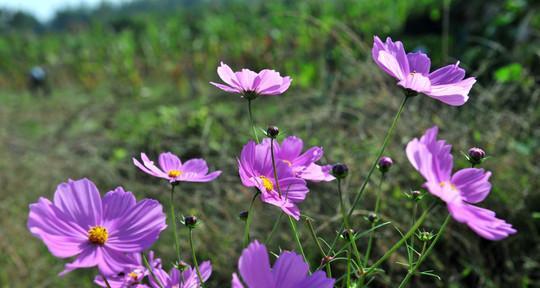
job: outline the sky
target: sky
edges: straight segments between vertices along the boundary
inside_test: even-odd
[[[81,5],[85,5],[91,7],[98,5],[105,0],[0,0],[0,7],[21,10],[32,13],[34,15],[41,21],[46,21],[50,20],[54,17],[56,10],[66,7],[77,7]],[[106,2],[113,3],[117,3],[126,2],[129,0],[107,0]]]

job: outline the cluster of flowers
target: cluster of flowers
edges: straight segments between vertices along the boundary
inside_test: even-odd
[[[79,268],[97,267],[99,273],[94,280],[101,287],[200,287],[212,274],[212,266],[208,260],[198,265],[193,251],[194,268],[179,259],[169,272],[165,271],[161,262],[149,249],[167,227],[162,205],[158,201],[149,199],[137,201],[133,193],[119,187],[101,196],[94,183],[86,178],[60,184],[55,192],[53,201],[43,198],[30,206],[28,228],[32,234],[42,240],[52,254],[59,258],[76,258],[73,262],[66,264],[62,275]],[[265,138],[259,143],[250,140],[243,148],[238,159],[238,170],[242,184],[247,187],[254,187],[261,201],[278,207],[292,219],[299,220],[301,216],[298,204],[305,200],[309,191],[306,181],[331,181],[346,176],[347,168],[343,165],[317,165],[324,153],[322,147],[312,147],[304,151],[304,142],[299,138],[291,135],[278,143],[278,127],[269,127]],[[480,236],[490,240],[499,240],[517,232],[511,225],[495,217],[495,212],[473,205],[485,200],[491,189],[490,172],[475,167],[486,155],[481,149],[474,148],[469,151],[469,159],[474,167],[462,169],[452,174],[453,164],[451,145],[437,138],[438,128],[433,126],[419,139],[415,138],[406,146],[406,154],[411,164],[427,180],[423,186],[434,196],[445,202],[451,216],[457,221],[467,225]],[[430,60],[425,53],[406,53],[401,42],[388,39],[384,42],[375,36],[372,56],[377,65],[390,75],[398,80],[398,84],[404,88],[408,97],[421,93],[450,105],[458,106],[464,104],[475,81],[473,77],[465,79],[465,71],[456,64],[443,67],[430,73]],[[301,255],[288,251],[283,251],[272,266],[265,246],[254,240],[244,249],[238,261],[238,274],[232,274],[232,287],[269,288],[333,287],[336,280],[320,270],[309,274],[309,265]],[[250,102],[259,96],[283,94],[293,81],[273,70],[263,70],[258,73],[246,69],[236,72],[222,62],[217,71],[224,84],[210,83],[225,91],[239,94]],[[207,163],[202,159],[193,159],[183,163],[174,153],[160,153],[157,165],[142,152],[139,160],[133,159],[134,165],[147,174],[169,181],[172,189],[181,182],[209,182],[218,178],[222,171],[209,172]],[[385,174],[394,162],[388,157],[382,157],[376,162],[381,172]],[[171,221],[176,238],[174,206],[171,206]],[[186,227],[193,228],[196,218],[185,219]]]

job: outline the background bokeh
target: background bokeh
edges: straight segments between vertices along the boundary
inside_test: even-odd
[[[363,179],[402,96],[394,81],[374,65],[370,52],[373,35],[403,40],[407,50],[422,50],[430,54],[434,68],[460,60],[469,75],[479,78],[466,105],[455,109],[422,96],[410,99],[387,154],[397,161],[383,187],[383,216],[401,231],[409,227],[412,204],[402,194],[418,187],[423,182],[404,157],[404,144],[435,124],[441,127],[441,136],[451,142],[458,168],[467,165],[461,154],[473,145],[484,148],[490,156],[483,166],[492,171],[493,192],[481,206],[491,208],[518,229],[518,234],[500,242],[488,242],[454,221],[421,270],[433,270],[443,281],[428,277],[416,278],[412,287],[540,287],[540,96],[540,6],[537,1],[515,0],[376,0],[303,1],[221,0],[132,1],[119,6],[104,4],[92,9],[64,9],[45,24],[26,13],[0,9],[0,287],[90,287],[95,270],[77,271],[60,278],[63,262],[52,257],[40,241],[32,237],[26,228],[28,205],[41,197],[52,197],[57,183],[86,176],[96,182],[102,193],[121,185],[139,196],[168,201],[168,185],[137,170],[130,161],[143,150],[154,158],[162,151],[171,151],[185,158],[204,157],[213,169],[224,170],[222,177],[209,184],[182,184],[177,190],[176,205],[183,214],[196,214],[204,223],[195,233],[199,259],[211,259],[215,269],[208,287],[227,287],[241,249],[243,224],[236,215],[247,208],[253,192],[241,186],[237,173],[236,157],[250,136],[246,102],[234,95],[227,95],[207,83],[219,80],[215,69],[221,60],[235,68],[248,67],[254,70],[270,67],[294,78],[292,86],[283,96],[257,99],[254,103],[256,122],[261,128],[274,123],[286,134],[301,136],[307,144],[325,147],[324,163],[345,162],[352,170],[346,184],[346,194],[352,198]],[[311,193],[302,207],[305,214],[313,218],[321,236],[331,241],[339,221],[335,183],[310,184]],[[402,249],[383,266],[387,273],[378,277],[371,287],[393,287],[405,274],[406,253]],[[257,203],[254,218],[254,236],[264,240],[278,215],[277,209]],[[362,217],[373,207],[377,174],[352,220],[357,230],[367,229],[369,223]],[[46,69],[50,93],[28,90],[28,72],[35,65]],[[154,247],[168,267],[173,258],[172,235],[167,229]],[[389,225],[380,231],[374,255],[381,255],[400,235]],[[272,251],[296,248],[284,220],[271,247]],[[314,266],[321,257],[305,227],[301,227],[302,241]],[[436,230],[444,218],[445,209],[438,209],[430,218],[423,229]],[[186,229],[181,229],[183,256],[190,262]]]

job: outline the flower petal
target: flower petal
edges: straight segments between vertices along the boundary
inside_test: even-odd
[[[409,53],[408,52],[407,57],[409,64],[409,68],[412,74],[413,73],[419,73],[425,75],[429,74],[429,73],[431,62],[429,58],[425,53],[419,52],[415,52],[413,53]]]
[[[127,252],[139,252],[150,247],[155,242],[159,236],[160,232],[166,228],[165,217],[162,206],[156,200],[146,199],[139,202],[122,218],[117,220],[112,225],[117,228],[111,231],[106,246],[118,251]]]
[[[484,169],[470,168],[466,168],[458,171],[452,176],[452,182],[460,192],[462,197],[464,201],[471,203],[477,203],[483,201],[489,194],[491,189],[491,185],[489,181],[491,174],[490,172],[485,172]]]
[[[118,227],[115,225],[121,222],[120,220],[130,213],[134,208],[136,204],[136,200],[132,192],[126,192],[122,187],[118,187],[114,190],[109,192],[104,196],[102,201],[103,205],[103,225],[110,230],[114,230]]]
[[[276,286],[282,288],[286,288],[307,287],[305,286],[298,286],[304,279],[308,275],[309,269],[308,265],[304,262],[302,256],[301,256],[293,252],[284,251],[286,252],[282,252],[276,261],[272,269],[272,273],[274,277]]]
[[[87,230],[91,227],[97,225],[101,225],[102,219],[102,204],[100,195],[94,183],[85,178],[78,180],[70,180],[66,183],[63,183],[58,186],[54,196],[54,205],[60,209],[65,215],[69,217],[84,229]]]
[[[235,273],[233,273],[232,276],[232,280],[231,287],[234,288],[245,288],[241,282],[237,274]]]
[[[400,41],[393,42],[389,36],[384,44],[377,35],[375,36],[372,51],[372,57],[376,64],[387,73],[398,80],[402,80],[410,73],[408,61],[403,45]]]
[[[68,273],[79,268],[88,268],[97,266],[102,260],[102,251],[97,246],[87,243],[83,245],[82,251],[73,262],[65,264],[65,268],[58,276],[63,276]],[[104,276],[109,276],[108,274]]]
[[[406,75],[405,79],[402,80],[398,82],[398,86],[399,85],[407,89],[410,89],[420,93],[427,93],[432,90],[431,89],[431,84],[429,78],[419,73],[411,73],[407,75]]]
[[[241,276],[248,287],[267,288],[272,288],[276,287],[271,271],[268,253],[266,247],[257,241],[253,241],[248,247],[244,249],[238,263],[238,268]]]
[[[445,66],[438,69],[429,74],[429,78],[430,78],[432,85],[437,85],[452,84],[460,81],[464,79],[465,75],[465,70],[459,67],[459,61],[458,63],[450,65]]]
[[[242,93],[242,91],[236,88],[231,87],[227,85],[222,84],[213,82],[209,82],[209,83],[222,90],[226,92],[233,93]]]
[[[307,277],[300,283],[299,283],[297,287],[310,288],[330,288],[334,287],[335,280],[331,278],[327,278],[325,273],[321,271],[317,271]]]
[[[298,157],[299,157],[302,151],[304,144],[303,145],[303,140],[295,136],[289,136],[284,139],[279,147],[278,158],[282,160],[287,160],[291,162],[292,162]]]
[[[425,94],[430,97],[452,106],[460,106],[467,102],[469,98],[468,94],[472,88],[476,81],[476,78],[471,77],[464,80],[454,83],[450,84],[436,85],[432,85],[430,91]]]
[[[472,205],[465,203],[453,203],[448,205],[448,209],[453,218],[459,222],[467,225],[475,232],[482,237],[489,240],[501,240],[517,232],[512,226],[512,225],[501,219],[496,218],[495,214],[493,211]]]
[[[163,171],[163,172],[167,173],[172,170],[180,170],[182,166],[182,163],[178,156],[170,152],[165,152],[167,153],[161,153],[159,156],[159,163],[160,167]]]
[[[235,74],[231,68],[226,64],[222,62],[221,62],[219,67],[217,68],[217,72],[221,79],[230,87],[236,90],[241,91],[242,89],[238,80]]]

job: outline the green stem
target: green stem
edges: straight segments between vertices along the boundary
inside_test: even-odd
[[[295,240],[296,243],[300,252],[304,259],[305,263],[309,263],[303,249],[300,239],[295,222],[291,216],[288,216],[289,221],[291,229],[293,233]]]
[[[414,259],[414,238],[416,237],[411,237],[410,240],[410,248],[413,251],[408,253],[409,257],[409,267],[413,265]],[[411,227],[413,227],[415,223],[417,210],[418,208],[418,202],[415,201],[413,208],[412,215],[411,223]]]
[[[431,251],[434,247],[440,238],[449,222],[449,221],[451,217],[449,213],[444,221],[431,244],[430,245],[424,253],[422,253],[420,257],[412,269],[410,269],[406,276],[402,281],[399,286],[399,288],[403,288],[407,287],[409,281],[414,274],[422,263],[427,257],[431,252]]]
[[[362,277],[364,277],[369,274],[378,267],[385,261],[398,249],[412,236],[413,236],[415,231],[420,227],[427,217],[432,208],[436,205],[434,204],[427,208],[418,219],[413,227],[395,244],[378,260],[366,270]]]
[[[259,141],[256,129],[254,122],[254,119],[252,113],[251,100],[248,99],[248,109],[250,121],[250,125],[252,129],[253,133],[257,143],[259,143]]]
[[[307,218],[306,217],[306,222],[308,225],[309,230],[311,235],[315,242],[320,252],[323,256],[324,258],[322,259],[326,260],[326,255],[324,250],[316,234],[314,227],[313,227],[311,219]],[[324,264],[327,273],[327,277],[332,278],[332,276],[330,262],[328,262]]]
[[[343,199],[343,195],[341,185],[341,179],[338,178],[337,181],[338,189],[338,193],[340,200],[340,207],[342,214],[345,229],[350,229],[350,227],[348,219],[349,215],[345,212],[345,208]],[[355,236],[353,234],[349,234],[351,235],[348,235],[348,239],[350,242],[352,250],[354,252],[357,262],[358,260],[358,265],[362,266],[362,258],[357,247],[356,242]]]
[[[252,222],[253,214],[253,209],[254,203],[257,197],[260,193],[258,190],[257,191],[254,195],[250,203],[250,205],[248,211],[248,215],[246,220],[245,227],[244,238],[243,245],[245,248],[249,244],[250,238],[250,227]]]
[[[180,248],[178,240],[177,229],[175,213],[174,202],[174,190],[176,185],[175,184],[171,184],[170,201],[170,214],[172,225],[174,237],[175,248],[177,256],[177,262],[181,262],[181,257]]]
[[[348,217],[352,216],[355,208],[358,205],[372,174],[375,169],[380,158],[384,152],[394,131],[396,126],[403,111],[406,103],[410,96],[404,96],[399,108],[389,128],[386,133],[383,143],[374,161],[371,166],[365,179],[363,183],[359,189],[356,195],[352,205],[349,210]],[[334,239],[330,248],[332,252],[339,238],[339,232]],[[339,231],[343,231],[343,224],[342,226]]]
[[[189,241],[191,249],[193,261],[196,271],[199,281],[200,287],[204,286],[203,285],[203,280],[202,275],[200,271],[193,243],[192,235],[193,229],[191,228],[189,228]]]
[[[364,266],[367,266],[371,254],[375,231],[374,227],[376,226],[378,220],[374,220],[371,225],[372,230],[369,237],[368,244],[365,255],[364,262]],[[374,210],[375,216],[376,214],[378,218],[380,206],[380,199],[382,191],[381,190],[382,184],[385,178],[385,173],[382,173],[377,190],[376,201]]]
[[[266,245],[269,245],[271,240],[272,240],[273,235],[274,235],[277,228],[278,227],[282,217],[284,213],[279,213],[279,215],[277,219],[274,224],[270,234],[268,236],[265,242]]]
[[[351,287],[351,254],[352,254],[350,250],[347,253],[347,271],[346,282],[347,286],[345,287]]]
[[[160,288],[163,288],[163,286],[159,279],[156,277],[153,271],[153,268],[148,261],[144,253],[140,253],[142,254],[142,258],[144,263],[146,267],[150,273],[150,274],[153,278]]]

